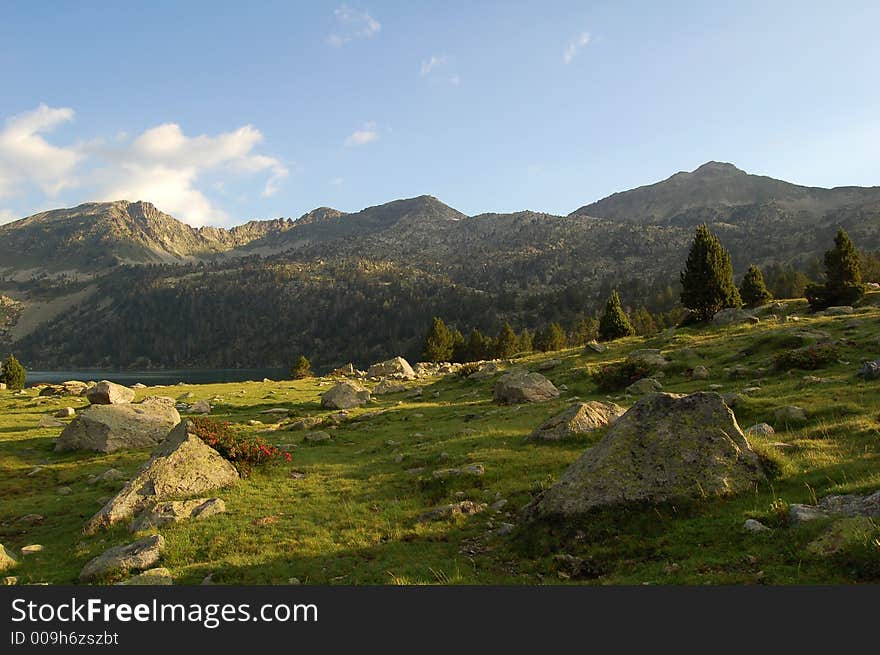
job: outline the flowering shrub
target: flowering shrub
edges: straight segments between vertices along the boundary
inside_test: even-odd
[[[652,371],[649,367],[642,363],[632,362],[620,362],[603,365],[591,374],[600,391],[617,391],[623,389],[642,378],[649,377]]]
[[[805,370],[814,370],[830,364],[838,359],[839,355],[837,348],[832,343],[820,343],[801,348],[780,352],[773,357],[774,367],[778,370],[798,369]]]
[[[217,451],[222,456],[234,464],[241,473],[248,473],[253,466],[273,460],[282,458],[287,462],[291,461],[291,454],[267,442],[261,437],[246,434],[237,430],[228,422],[223,422],[205,417],[194,417],[189,419],[191,432]]]

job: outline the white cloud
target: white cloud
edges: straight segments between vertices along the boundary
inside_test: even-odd
[[[373,38],[381,29],[381,24],[366,12],[357,10],[344,4],[334,10],[338,30],[327,37],[327,43],[334,47],[341,47],[355,39],[362,38]]]
[[[456,75],[451,76],[448,81],[452,85],[456,86],[460,85],[461,81],[461,80],[460,76],[456,74]]]
[[[147,130],[130,142],[103,149],[98,154],[116,165],[99,171],[97,179],[101,180],[98,200],[148,200],[162,209],[194,225],[225,222],[227,216],[215,207],[195,185],[201,176],[217,172],[238,175],[269,174],[261,195],[267,197],[276,193],[289,171],[277,158],[252,153],[253,149],[263,140],[263,135],[250,124],[233,131],[212,136],[206,135],[187,137],[178,124],[168,123]]]
[[[346,138],[344,144],[347,146],[356,146],[365,145],[371,142],[378,140],[379,136],[375,122],[368,122],[363,125],[362,129],[357,130]]]
[[[10,118],[0,132],[0,199],[14,195],[26,197],[32,204],[38,195],[44,196],[35,204],[42,204],[65,189],[78,188],[81,200],[145,200],[193,225],[225,222],[227,218],[198,187],[202,182],[215,190],[223,188],[225,182],[233,178],[261,175],[266,179],[262,191],[264,198],[276,194],[290,170],[279,160],[253,151],[263,142],[262,132],[250,125],[215,135],[187,136],[178,124],[166,123],[149,129],[132,139],[122,132],[108,141],[80,142],[73,146],[61,147],[48,143],[42,135],[59,125],[73,119],[73,109],[40,106],[36,109]],[[0,221],[9,220],[10,210],[0,212]]]
[[[428,59],[423,61],[421,65],[420,74],[421,76],[425,76],[431,73],[436,68],[446,63],[448,57],[444,56],[432,56]]]
[[[582,49],[590,43],[591,38],[589,33],[583,32],[567,46],[563,55],[563,62],[568,65]]]
[[[12,210],[0,208],[0,224],[7,223],[16,219],[17,218],[15,214]]]
[[[74,171],[82,156],[75,147],[63,148],[51,145],[41,135],[50,132],[59,125],[74,120],[74,111],[69,108],[51,108],[42,103],[35,109],[9,118],[0,132],[0,198],[21,194],[29,185],[35,185],[47,195],[54,196],[64,189],[76,185]]]

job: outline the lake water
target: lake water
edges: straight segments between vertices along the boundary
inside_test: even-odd
[[[274,380],[289,379],[289,372],[283,369],[273,368],[261,368],[259,369],[184,369],[176,370],[114,371],[90,369],[82,370],[42,371],[27,371],[27,385],[31,386],[38,383],[60,383],[68,380],[91,381],[107,380],[129,386],[138,382],[148,385],[172,385],[181,382],[192,384],[202,384],[246,381],[251,380],[260,381],[266,378]]]

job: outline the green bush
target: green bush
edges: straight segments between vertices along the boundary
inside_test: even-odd
[[[5,382],[9,390],[19,390],[24,388],[26,380],[26,370],[15,357],[14,355],[10,355],[5,361],[3,365],[1,381]]]
[[[605,392],[619,391],[642,378],[650,377],[652,370],[643,363],[629,362],[624,361],[604,365],[592,373],[592,377],[599,390]]]
[[[776,353],[773,358],[774,367],[778,370],[798,369],[803,370],[815,370],[826,366],[836,361],[839,357],[839,350],[832,343],[819,343],[801,348]]]

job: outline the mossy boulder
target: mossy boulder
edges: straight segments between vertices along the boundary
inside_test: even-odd
[[[154,451],[150,459],[119,493],[104,505],[86,524],[84,532],[90,535],[98,530],[129,519],[136,513],[156,502],[184,498],[231,485],[239,480],[239,474],[232,464],[188,430],[189,420],[183,420]]]
[[[153,448],[167,437],[168,433],[180,422],[180,416],[171,398],[151,397],[138,404],[98,404],[90,406],[65,427],[55,445],[55,450],[59,452],[74,450],[90,450],[103,453],[108,453],[123,449]]]
[[[493,397],[496,402],[510,404],[516,404],[547,401],[559,396],[559,391],[549,379],[539,373],[529,372],[524,369],[514,369],[499,378],[494,387]]]
[[[533,440],[548,440],[557,441],[588,433],[606,426],[624,414],[625,410],[615,403],[594,401],[576,403],[565,410],[548,419],[543,423],[528,437]]]
[[[579,515],[597,507],[644,503],[658,503],[682,499],[731,494],[753,489],[755,483],[766,479],[758,457],[750,447],[733,414],[717,393],[700,392],[688,395],[656,393],[643,398],[613,424],[604,438],[566,470],[559,481],[528,508],[530,515]]]
[[[156,503],[140,513],[130,526],[129,531],[136,532],[163,527],[189,519],[202,519],[226,512],[224,500],[217,498],[198,498],[181,501],[168,501]]]
[[[92,404],[108,405],[129,403],[135,398],[135,392],[130,388],[108,381],[104,380],[89,388],[85,391],[88,401]]]
[[[821,557],[828,557],[850,549],[867,544],[870,540],[880,538],[880,527],[872,518],[865,516],[856,516],[836,520],[816,539],[808,544],[807,549],[811,554]]]
[[[371,393],[361,385],[354,382],[347,381],[339,383],[322,395],[321,400],[321,406],[326,409],[350,409],[364,405],[371,400]]]
[[[146,537],[129,544],[111,548],[88,562],[80,572],[79,581],[87,583],[100,581],[133,571],[140,571],[152,567],[160,558],[165,545],[165,539],[159,534]]]

